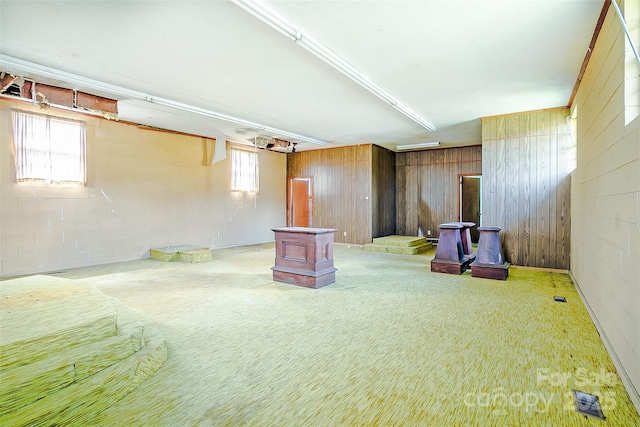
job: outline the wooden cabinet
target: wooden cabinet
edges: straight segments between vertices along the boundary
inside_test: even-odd
[[[275,233],[276,249],[275,265],[272,269],[274,281],[286,283],[313,288],[318,288],[334,282],[336,269],[333,262],[333,245],[336,229],[298,227],[272,228]]]

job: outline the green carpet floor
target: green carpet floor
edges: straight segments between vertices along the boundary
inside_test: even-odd
[[[273,244],[213,251],[213,261],[203,264],[180,264],[146,260],[66,271],[57,275],[84,280],[150,317],[168,344],[169,357],[164,367],[114,406],[102,413],[92,424],[103,426],[350,426],[599,426],[602,421],[575,413],[571,389],[599,394],[609,426],[638,426],[640,420],[568,275],[511,268],[507,282],[473,278],[468,271],[461,276],[430,273],[429,262],[435,250],[419,256],[384,254],[360,250],[357,246],[335,245],[336,282],[321,289],[309,289],[271,281],[274,256]],[[553,302],[554,295],[567,297],[566,303]]]

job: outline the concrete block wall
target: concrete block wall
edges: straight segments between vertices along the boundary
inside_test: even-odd
[[[81,186],[16,183],[12,145],[10,108],[43,112],[39,108],[23,102],[3,99],[0,104],[0,276],[4,277],[52,271],[74,267],[137,259],[148,257],[150,248],[171,245],[191,244],[215,248],[268,242],[275,240],[271,228],[286,226],[286,154],[259,150],[260,172],[260,192],[256,194],[230,192],[230,158],[209,166],[202,165],[205,144],[212,145],[201,138],[142,129],[135,126],[51,108],[48,114],[85,120],[87,124],[87,184]]]
[[[573,110],[577,109],[577,167],[571,178],[571,249],[571,273],[618,368],[636,407],[640,408],[640,266],[640,117],[625,126],[625,74],[624,33],[611,5],[575,99]]]

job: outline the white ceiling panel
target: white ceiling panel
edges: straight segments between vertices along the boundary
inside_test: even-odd
[[[439,129],[434,133],[426,130],[300,46],[231,2],[223,1],[1,1],[0,6],[0,53],[5,55],[126,88],[270,126],[328,142],[327,147],[374,142],[392,149],[397,144],[440,140],[444,146],[480,143],[480,117],[485,116],[563,106],[568,102],[603,3],[595,0],[495,1],[319,1],[269,1],[265,3],[346,60]],[[185,124],[195,133],[209,129],[219,130],[230,136],[246,137],[242,127],[181,111],[171,112],[150,104],[118,98],[128,116],[142,117],[154,126],[176,130]],[[311,144],[300,144],[299,149],[319,148]]]

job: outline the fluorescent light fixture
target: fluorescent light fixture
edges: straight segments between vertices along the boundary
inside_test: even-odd
[[[96,90],[108,94],[125,98],[136,99],[185,111],[208,117],[239,124],[270,134],[292,139],[324,146],[326,142],[309,137],[232,116],[164,98],[154,96],[96,80],[26,61],[6,55],[0,53],[0,66],[7,71],[15,74],[28,73],[35,76],[54,79],[79,87]]]
[[[296,26],[275,11],[259,1],[251,0],[230,0],[234,3],[262,21],[266,23],[315,55],[363,87],[389,104],[407,117],[430,131],[435,131],[436,127],[396,99],[383,88],[371,80],[352,65],[320,42],[299,30]]]
[[[424,143],[409,144],[403,145],[398,145],[396,146],[396,150],[413,150],[425,148],[436,147],[440,145],[440,142],[426,142]]]

